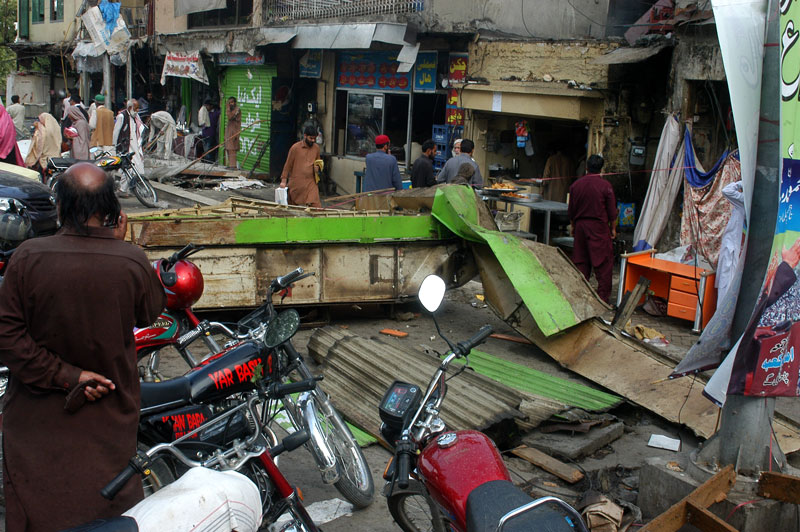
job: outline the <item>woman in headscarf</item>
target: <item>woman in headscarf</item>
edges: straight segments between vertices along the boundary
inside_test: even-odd
[[[39,115],[38,120],[34,124],[35,130],[31,142],[30,148],[25,160],[25,166],[39,171],[43,171],[47,166],[47,159],[50,157],[60,157],[61,153],[61,131],[58,122],[51,114],[44,112]]]
[[[73,105],[68,112],[68,116],[72,122],[72,126],[77,132],[77,136],[72,139],[72,145],[71,154],[74,159],[85,160],[89,160],[89,146],[90,130],[88,122],[84,114],[78,107]]]
[[[24,162],[18,147],[16,137],[16,128],[11,117],[7,112],[4,106],[0,105],[0,161],[20,166],[24,166]]]

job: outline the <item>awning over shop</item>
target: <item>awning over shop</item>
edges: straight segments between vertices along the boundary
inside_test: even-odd
[[[466,85],[461,92],[461,107],[472,110],[505,113],[523,116],[555,118],[567,120],[583,121],[588,117],[602,113],[602,95],[595,91],[586,91],[557,87],[553,84],[539,83],[522,84],[518,83],[493,83],[489,85]]]
[[[614,64],[637,63],[654,56],[668,46],[667,44],[661,44],[656,46],[633,48],[624,47],[615,49],[611,52],[595,58],[589,63],[593,64]]]

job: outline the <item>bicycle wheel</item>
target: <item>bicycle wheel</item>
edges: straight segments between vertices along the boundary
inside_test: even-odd
[[[130,175],[133,186],[133,193],[140,202],[147,207],[152,208],[156,207],[157,199],[156,191],[145,177],[140,175],[134,170],[133,175]]]
[[[405,532],[446,532],[446,526],[440,511],[421,485],[412,481],[411,486],[418,486],[418,489],[410,489],[401,491],[387,497],[387,503],[390,514],[401,529]]]
[[[339,476],[339,480],[334,483],[334,487],[356,508],[365,508],[372,503],[374,495],[374,484],[371,472],[364,456],[358,444],[347,426],[322,390],[316,388],[311,392],[309,400],[317,422],[322,431],[325,440],[331,448],[335,456]],[[309,422],[303,417],[302,412],[298,412],[302,428],[307,428]],[[313,441],[309,441],[309,445],[313,445]],[[311,452],[316,457],[318,453]],[[307,406],[304,411],[309,411]]]

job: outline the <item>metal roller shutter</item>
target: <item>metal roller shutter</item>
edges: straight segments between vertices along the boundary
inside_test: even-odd
[[[254,65],[252,66],[234,66],[226,68],[221,86],[223,94],[220,103],[222,111],[221,117],[220,142],[224,141],[224,132],[227,126],[226,106],[229,96],[236,97],[238,104],[242,111],[242,132],[240,136],[240,148],[237,159],[241,168],[249,170],[253,168],[262,150],[265,150],[255,171],[269,173],[270,141],[271,97],[272,81],[276,74],[276,67],[272,65]]]

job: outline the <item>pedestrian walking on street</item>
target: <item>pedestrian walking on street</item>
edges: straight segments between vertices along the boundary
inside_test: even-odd
[[[0,162],[3,162],[24,167],[24,162],[17,144],[16,129],[13,120],[2,105],[0,105]]]
[[[461,139],[459,154],[449,159],[440,171],[436,179],[438,183],[451,183],[456,177],[462,164],[466,163],[471,165],[475,171],[470,179],[469,184],[476,186],[483,186],[483,179],[479,168],[477,164],[472,158],[474,147],[473,141],[469,139]]]
[[[90,142],[90,147],[100,146],[107,154],[115,155],[115,149],[113,139],[114,125],[114,115],[112,111],[105,106],[105,98],[101,93],[95,96],[95,109],[90,118],[89,124],[92,131]]]
[[[313,207],[321,207],[319,191],[315,177],[314,166],[315,161],[319,159],[320,149],[316,143],[317,131],[314,126],[305,126],[303,139],[295,143],[290,149],[281,175],[280,188],[288,187],[289,205],[305,205]]]
[[[395,156],[389,154],[390,140],[387,135],[379,135],[375,137],[376,151],[367,155],[365,159],[366,168],[362,192],[366,192],[391,188],[398,190],[402,190],[402,179],[400,175],[397,160]]]
[[[411,179],[412,188],[419,188],[432,186],[436,184],[435,176],[433,166],[433,160],[436,155],[436,144],[432,139],[428,139],[421,145],[422,153],[414,162],[412,166]]]
[[[71,105],[68,116],[72,123],[70,127],[77,131],[77,136],[72,138],[71,156],[75,159],[82,160],[89,160],[89,140],[90,138],[89,125],[83,110],[76,105]]]
[[[0,291],[0,361],[9,367],[10,375],[3,413],[3,473],[7,531],[53,532],[97,519],[117,516],[143,498],[142,484],[137,475],[131,479],[113,501],[104,500],[99,491],[119,472],[136,452],[140,394],[133,328],[147,326],[155,320],[165,305],[165,293],[145,254],[139,248],[123,241],[127,221],[114,194],[113,179],[91,163],[78,163],[58,179],[56,200],[62,229],[54,236],[27,240],[19,246],[9,264]],[[58,264],[58,275],[53,275],[53,265]]]
[[[610,302],[613,264],[613,239],[616,235],[617,209],[615,197],[611,184],[598,173],[602,170],[604,161],[601,155],[591,155],[587,162],[587,174],[580,178],[570,187],[569,194],[568,214],[574,239],[574,243],[572,261],[588,281],[593,270],[598,283],[597,295],[605,302]]]
[[[121,111],[116,117],[112,141],[119,155],[123,155],[133,152],[132,163],[140,174],[144,174],[144,166],[141,139],[141,133],[144,126],[138,116],[138,101],[134,99],[130,99],[127,103],[126,108]],[[120,197],[130,197],[128,190],[130,185],[128,176],[123,173],[120,180]]]
[[[12,95],[11,100],[12,104],[7,107],[7,111],[11,117],[14,123],[18,137],[22,138],[26,138],[29,136],[27,130],[26,132],[24,127],[25,113],[24,105],[20,103],[20,99],[18,95]]]
[[[41,172],[47,168],[47,159],[51,157],[60,157],[62,137],[60,127],[55,117],[48,113],[41,113],[34,125],[34,131],[29,150],[24,163],[27,167]]]
[[[237,154],[240,148],[241,120],[241,109],[237,106],[237,101],[235,97],[230,97],[227,101],[226,110],[227,122],[224,145],[226,158],[226,165],[232,168],[237,168]]]

